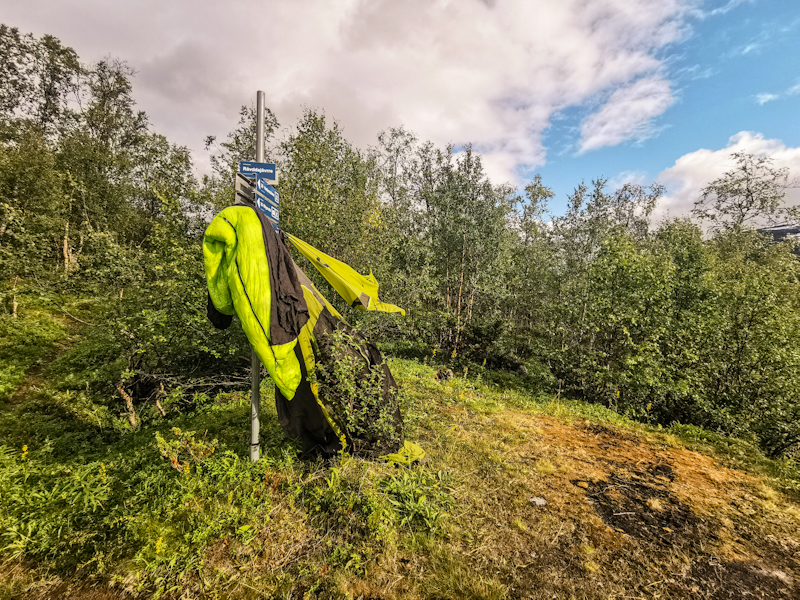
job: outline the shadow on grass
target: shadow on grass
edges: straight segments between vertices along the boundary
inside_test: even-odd
[[[161,568],[166,543],[189,569],[203,552],[208,540],[231,534],[247,515],[248,502],[260,512],[263,502],[250,497],[263,482],[264,471],[297,453],[296,445],[284,436],[271,402],[262,403],[261,436],[264,461],[249,463],[250,397],[240,391],[222,395],[195,410],[127,431],[118,417],[110,426],[93,422],[87,409],[73,410],[55,397],[59,393],[45,388],[22,403],[0,407],[0,513],[3,517],[0,543],[5,557],[31,559],[40,575],[95,576],[104,573],[104,564],[133,562],[146,572]],[[159,451],[155,434],[172,439],[174,428],[193,431],[197,439],[214,440],[214,455],[202,460],[186,460],[180,473]],[[272,386],[264,386],[265,399]]]

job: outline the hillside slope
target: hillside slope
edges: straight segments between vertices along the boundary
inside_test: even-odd
[[[25,389],[26,396],[0,405],[0,521],[3,561],[0,565],[0,598],[363,598],[797,598],[800,594],[800,511],[796,465],[765,461],[746,443],[719,438],[695,428],[677,427],[669,432],[646,428],[599,407],[536,394],[521,379],[485,372],[478,379],[466,373],[443,384],[434,378],[434,369],[414,361],[390,359],[401,389],[408,438],[421,444],[428,453],[423,463],[408,469],[346,457],[327,463],[302,463],[280,429],[271,402],[263,402],[263,460],[254,465],[246,461],[249,401],[244,391],[199,400],[192,412],[177,412],[131,431],[90,395],[70,391],[56,364]]]

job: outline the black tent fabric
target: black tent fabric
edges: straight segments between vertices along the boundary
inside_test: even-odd
[[[294,263],[298,278],[303,288],[312,317],[301,335],[301,342],[308,338],[309,344],[299,344],[296,350],[302,366],[302,382],[290,401],[276,388],[276,405],[281,425],[288,436],[300,440],[303,454],[331,456],[343,448],[352,454],[368,458],[373,458],[397,451],[403,445],[403,423],[398,400],[398,387],[378,348],[350,326],[321,295],[305,273]],[[356,398],[343,399],[333,393],[338,383],[331,378],[332,366],[346,357],[358,364],[354,371],[356,388],[361,392]],[[381,380],[380,397],[376,398],[374,389],[367,389],[370,378],[376,372]],[[335,345],[335,332],[345,333],[353,343]],[[380,428],[371,425],[382,423]],[[309,378],[309,370],[314,372]]]

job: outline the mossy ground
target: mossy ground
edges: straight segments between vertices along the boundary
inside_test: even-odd
[[[113,399],[67,387],[57,365],[34,372],[36,386],[19,381],[0,407],[0,525],[3,549],[0,567],[0,598],[452,598],[795,598],[800,592],[800,510],[796,464],[764,460],[749,444],[719,437],[695,428],[652,429],[599,407],[543,395],[528,387],[525,380],[484,372],[482,379],[459,372],[448,383],[435,380],[433,368],[415,361],[389,359],[400,388],[407,438],[422,445],[428,456],[410,469],[343,456],[328,463],[299,461],[296,446],[282,434],[271,402],[262,402],[263,459],[254,465],[246,460],[250,402],[245,391],[222,395],[135,429],[126,428]],[[216,442],[214,454],[194,462],[188,454],[179,457],[180,469],[159,453],[155,432],[167,439]]]

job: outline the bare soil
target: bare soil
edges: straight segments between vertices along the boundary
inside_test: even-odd
[[[536,416],[513,410],[506,410],[470,424],[465,413],[459,442],[471,445],[472,469],[484,470],[457,494],[469,505],[460,520],[462,539],[456,542],[463,560],[504,582],[509,598],[680,598],[703,599],[800,598],[800,508],[793,500],[774,490],[763,478],[723,466],[712,457],[689,450],[665,436],[644,436],[627,430],[580,420],[571,423],[550,416]],[[548,503],[540,508],[531,498],[542,497]]]

